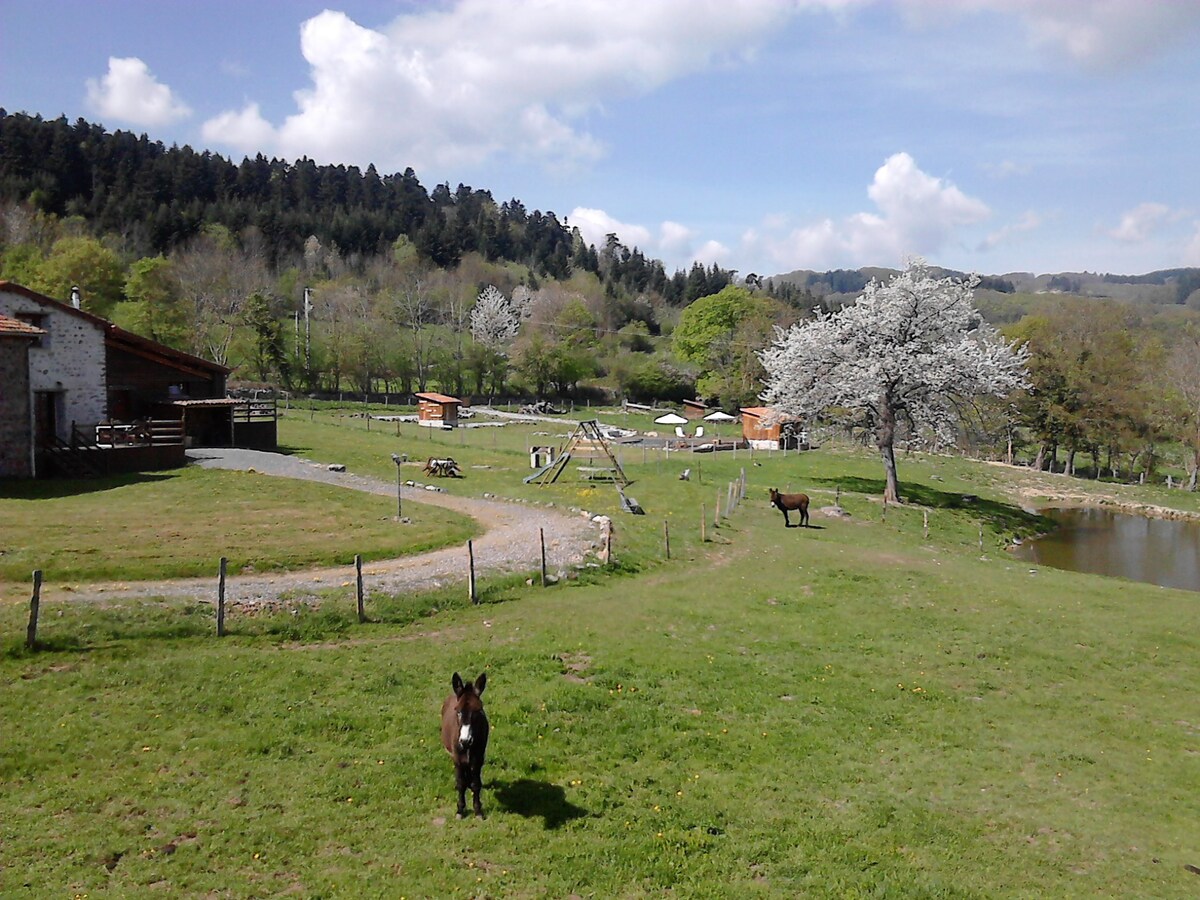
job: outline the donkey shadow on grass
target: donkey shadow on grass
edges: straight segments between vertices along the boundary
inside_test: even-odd
[[[505,810],[527,818],[542,817],[545,830],[555,830],[570,820],[588,816],[588,811],[569,802],[562,788],[551,783],[524,778],[513,781],[499,781],[490,786],[494,801]]]
[[[1049,530],[1054,524],[1051,520],[1008,503],[964,493],[940,490],[918,482],[902,482],[900,491],[903,503],[935,509],[972,511],[1000,532],[1031,533]],[[870,495],[881,496],[885,490],[885,482],[883,478],[876,479],[853,476],[810,478],[811,482],[833,489],[840,486],[843,491]]]

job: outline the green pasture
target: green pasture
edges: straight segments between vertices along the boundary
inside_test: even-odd
[[[394,557],[465,541],[475,533],[475,524],[467,517],[426,505],[411,504],[406,511],[418,527],[399,526],[393,520],[396,499],[295,480],[190,467],[183,469],[89,480],[7,481],[0,485],[0,586],[0,596],[12,597],[18,582],[27,585],[32,570],[41,568],[47,581],[143,580],[215,573],[218,558],[227,556],[232,573],[248,568],[261,572],[343,564],[359,552],[365,560]]]
[[[581,482],[570,468],[557,485],[523,486],[531,429],[394,433],[331,412],[285,418],[280,433],[293,452],[394,478],[390,454],[427,446],[459,460],[467,477],[439,482],[454,492],[487,492],[614,514],[616,565],[542,590],[514,577],[485,583],[481,606],[471,606],[458,585],[421,597],[370,597],[371,623],[356,623],[351,592],[331,593],[322,608],[230,620],[230,637],[214,638],[210,609],[173,603],[49,604],[43,611],[45,650],[23,650],[24,605],[0,604],[0,896],[612,897],[1191,897],[1197,894],[1200,732],[1200,608],[1197,594],[1028,566],[1008,557],[1004,545],[1045,525],[1013,499],[1038,487],[1021,471],[935,456],[900,458],[906,505],[882,510],[879,467],[872,455],[849,449],[790,455],[621,454],[645,517],[618,513],[614,488]],[[452,767],[438,743],[438,708],[454,671],[490,674],[485,699],[493,728],[483,796],[488,819],[455,821]],[[813,529],[787,528],[765,499],[770,486],[808,491],[814,498]],[[745,468],[748,498],[715,526],[713,505]],[[1166,503],[1154,490],[1104,487],[1130,501]],[[822,515],[838,494],[848,519]]]

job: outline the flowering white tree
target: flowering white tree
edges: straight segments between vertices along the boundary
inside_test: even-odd
[[[759,354],[768,375],[762,400],[780,413],[808,417],[839,408],[857,416],[861,423],[873,429],[886,472],[885,502],[899,502],[894,443],[898,422],[906,424],[914,431],[932,431],[944,438],[952,438],[965,402],[980,395],[1002,396],[1025,386],[1026,348],[1009,345],[973,307],[973,289],[979,279],[934,278],[923,260],[915,259],[886,285],[873,280],[853,304],[784,330],[777,328],[773,345]]]
[[[504,296],[496,287],[489,285],[480,294],[470,314],[470,326],[472,335],[478,343],[495,352],[505,355],[507,346],[516,335],[519,328],[521,317]]]

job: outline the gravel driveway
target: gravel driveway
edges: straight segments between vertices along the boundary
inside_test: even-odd
[[[476,574],[536,570],[540,564],[539,527],[545,532],[548,571],[562,571],[582,562],[599,541],[599,527],[581,514],[555,508],[480,498],[470,498],[403,486],[402,499],[441,507],[473,517],[485,530],[473,543]],[[264,475],[314,481],[369,493],[396,496],[396,484],[365,476],[331,471],[325,464],[265,451],[208,448],[188,451],[190,460],[201,467],[251,471]],[[464,545],[394,559],[363,563],[365,589],[393,593],[414,592],[467,580],[468,553]],[[269,574],[229,574],[225,593],[228,603],[250,605],[278,600],[284,592],[297,600],[354,579],[353,564],[344,567]],[[119,596],[157,596],[215,601],[216,577],[155,581],[73,585],[69,590],[47,583],[42,595],[59,599],[101,600]]]

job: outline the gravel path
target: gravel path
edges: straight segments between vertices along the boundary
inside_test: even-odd
[[[476,574],[536,570],[540,564],[539,527],[545,530],[548,571],[561,571],[581,562],[599,541],[599,527],[581,514],[562,509],[480,498],[469,498],[404,486],[401,499],[443,507],[475,518],[486,531],[473,542]],[[395,496],[396,484],[346,472],[331,472],[326,465],[276,453],[238,449],[188,450],[189,459],[202,467],[249,471],[265,475],[321,482],[363,492]],[[363,564],[365,589],[391,593],[414,592],[466,580],[467,552],[464,545],[409,556]],[[228,603],[252,605],[277,601],[285,592],[291,600],[314,596],[317,590],[340,586],[354,579],[353,565],[342,567],[270,574],[229,574],[226,593]],[[47,584],[42,596],[86,601],[131,596],[156,596],[215,601],[216,577],[62,586]]]

